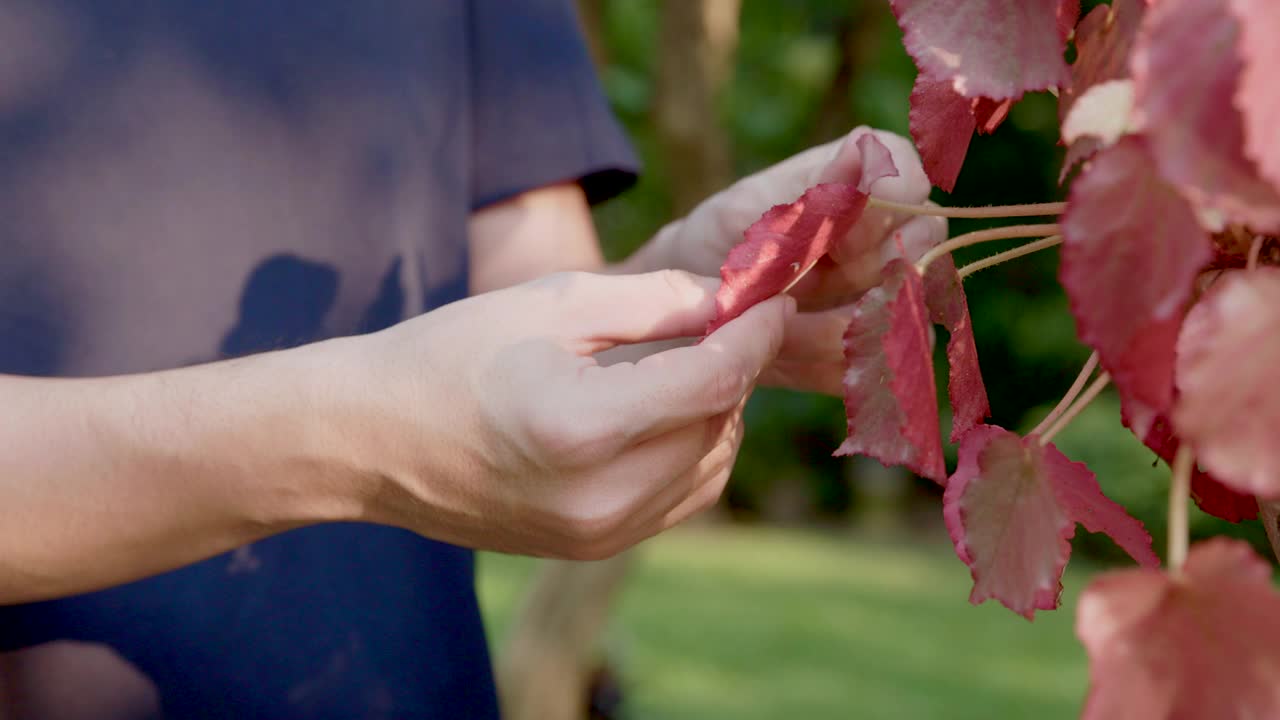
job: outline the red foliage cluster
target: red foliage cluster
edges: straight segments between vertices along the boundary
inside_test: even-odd
[[[1066,153],[1063,178],[1079,165],[1061,221],[1061,276],[1081,340],[1092,348],[1121,398],[1123,423],[1168,463],[1185,446],[1194,452],[1190,494],[1204,510],[1234,522],[1249,519],[1280,501],[1280,266],[1280,189],[1280,15],[1278,0],[1112,0],[1079,19],[1079,0],[890,0],[919,73],[911,98],[910,129],[933,184],[949,191],[957,180],[972,133],[994,131],[1017,100],[1030,91],[1056,91]],[[1102,494],[1092,473],[1034,433],[1025,437],[982,423],[989,413],[963,290],[951,258],[944,255],[920,268],[910,256],[887,263],[881,283],[857,301],[845,336],[848,436],[837,453],[867,455],[945,484],[944,516],[959,556],[973,571],[973,603],[994,598],[1025,617],[1056,606],[1076,524],[1107,534],[1145,568],[1108,574],[1091,585],[1081,602],[1078,630],[1094,663],[1086,718],[1280,718],[1280,596],[1269,586],[1267,566],[1242,544],[1216,541],[1195,546],[1185,567],[1162,572],[1143,525]],[[726,318],[785,288],[859,218],[870,184],[817,187],[792,205],[771,209],[724,268]],[[959,465],[949,478],[945,468],[932,363],[933,322],[948,327],[953,442],[959,443]],[[1075,62],[1065,62],[1068,43],[1074,43]]]

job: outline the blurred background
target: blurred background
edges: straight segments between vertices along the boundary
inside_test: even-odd
[[[838,399],[759,389],[749,405],[747,439],[721,508],[696,522],[649,542],[630,555],[604,563],[556,565],[487,554],[480,559],[480,586],[507,712],[512,718],[750,719],[1077,717],[1088,681],[1084,655],[1072,632],[1075,599],[1092,574],[1128,560],[1108,539],[1078,530],[1062,608],[1028,622],[992,602],[977,608],[966,602],[972,582],[949,542],[940,512],[941,489],[932,482],[864,460],[831,457],[844,436],[844,411]],[[645,171],[637,188],[598,209],[596,217],[609,256],[619,259],[703,198],[737,178],[864,124],[907,135],[908,98],[915,72],[887,3],[880,0],[579,0],[580,14],[607,94],[643,159]],[[1057,276],[1057,252],[1047,251],[975,274],[966,285],[995,424],[1027,431],[1059,400],[1089,353],[1078,341]],[[945,206],[1060,200],[1056,99],[1043,93],[1022,100],[993,137],[975,137],[955,191],[932,198]],[[1168,471],[1120,425],[1117,399],[1105,393],[1057,438],[1059,449],[1095,470],[1104,490],[1145,523],[1163,555]],[[1271,557],[1258,525],[1234,526],[1194,512],[1192,533],[1244,536]],[[960,262],[1004,249],[985,245],[958,258]],[[978,228],[975,222],[951,221],[952,235]]]

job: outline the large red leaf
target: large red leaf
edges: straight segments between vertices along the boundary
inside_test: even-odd
[[[1083,714],[1084,720],[1246,720],[1280,717],[1280,598],[1270,583],[1270,567],[1241,542],[1219,538],[1194,545],[1179,579],[1149,568],[1117,571],[1101,575],[1082,593],[1077,612],[1076,630],[1090,657],[1090,688]]]
[[[1173,418],[1179,435],[1194,446],[1200,465],[1234,489],[1269,499],[1280,498],[1280,395],[1275,392],[1280,380],[1280,268],[1265,267],[1250,271],[1227,272],[1188,314],[1177,347],[1177,376],[1179,395]]]
[[[1241,29],[1226,0],[1162,0],[1149,8],[1133,50],[1132,67],[1135,84],[1134,124],[1150,138],[1153,157],[1162,175],[1182,190],[1216,225],[1216,218],[1247,225],[1258,231],[1280,231],[1280,196],[1272,185],[1260,178],[1254,163],[1246,157],[1244,149],[1244,121],[1234,102],[1243,62],[1235,49],[1240,43]],[[1264,42],[1273,42],[1275,27],[1260,29]],[[1266,66],[1263,83],[1273,82],[1274,66]],[[1269,143],[1277,129],[1273,126],[1260,128]]]
[[[887,465],[904,465],[916,473],[942,483],[946,477],[938,420],[938,412],[931,352],[932,337],[922,281],[912,262],[896,258],[885,267],[883,283],[864,294],[854,306],[852,318],[844,336],[846,369],[844,381],[848,436],[835,455],[868,455]]]
[[[944,517],[959,556],[970,568],[975,583],[970,599],[975,605],[993,597],[1012,610],[1031,619],[1037,609],[1057,608],[1061,587],[1061,575],[1071,552],[1070,542],[1077,522],[1094,532],[1105,532],[1142,565],[1158,565],[1149,536],[1140,522],[1129,516],[1124,509],[1103,495],[1094,476],[1083,464],[1071,462],[1052,445],[1041,445],[1036,435],[1024,439],[1002,428],[983,425],[967,434],[960,445],[958,469],[948,481],[944,499]]]
[[[853,183],[825,183],[810,188],[794,203],[774,206],[744,232],[744,240],[731,250],[721,268],[722,284],[716,295],[717,313],[707,329],[708,334],[754,305],[787,289],[829,251],[835,243],[845,236],[859,220],[866,206],[872,183],[881,178],[899,175],[887,148],[870,132],[858,139],[857,145],[862,157],[861,174]]]
[[[1017,97],[1026,92],[1064,85],[1068,79],[1067,67],[1063,57],[1065,36],[1061,28],[1074,24],[1073,11],[1078,13],[1078,2],[1055,0],[968,0],[962,3],[951,0],[892,0],[892,5],[904,34],[904,44],[923,74],[934,80],[948,81],[957,92],[968,98],[985,97],[997,100]]]
[[[1127,420],[1137,436],[1144,438],[1155,418],[1172,406],[1174,353],[1178,332],[1195,277],[1212,255],[1208,236],[1197,224],[1193,211],[1176,190],[1158,177],[1141,140],[1130,136],[1098,154],[1086,171],[1074,182],[1062,223],[1064,236],[1060,278],[1069,298],[1081,339],[1098,351],[1102,366],[1112,376],[1125,406]]]
[[[1280,65],[1280,45],[1277,41],[1277,34],[1280,30],[1280,3],[1275,0],[1231,0],[1231,5],[1241,23],[1241,34],[1239,47],[1244,63],[1235,100],[1243,115],[1246,152],[1275,190],[1280,190],[1280,83],[1276,82],[1275,74]]]

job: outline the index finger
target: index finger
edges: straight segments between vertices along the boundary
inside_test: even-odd
[[[677,348],[654,354],[637,362],[585,368],[581,377],[586,395],[605,399],[600,408],[612,421],[623,420],[625,434],[633,441],[655,436],[711,417],[733,408],[749,392],[761,370],[774,359],[782,343],[786,318],[794,311],[794,301],[785,297],[776,297],[756,305],[714,332],[697,345]]]

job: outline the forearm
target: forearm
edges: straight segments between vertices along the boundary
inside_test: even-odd
[[[290,351],[170,371],[97,379],[43,379],[0,376],[0,506],[6,510],[0,528],[0,603],[20,602],[92,590],[175,568],[301,524],[359,514],[343,493],[327,462],[325,428],[315,422],[308,394],[309,353]]]

